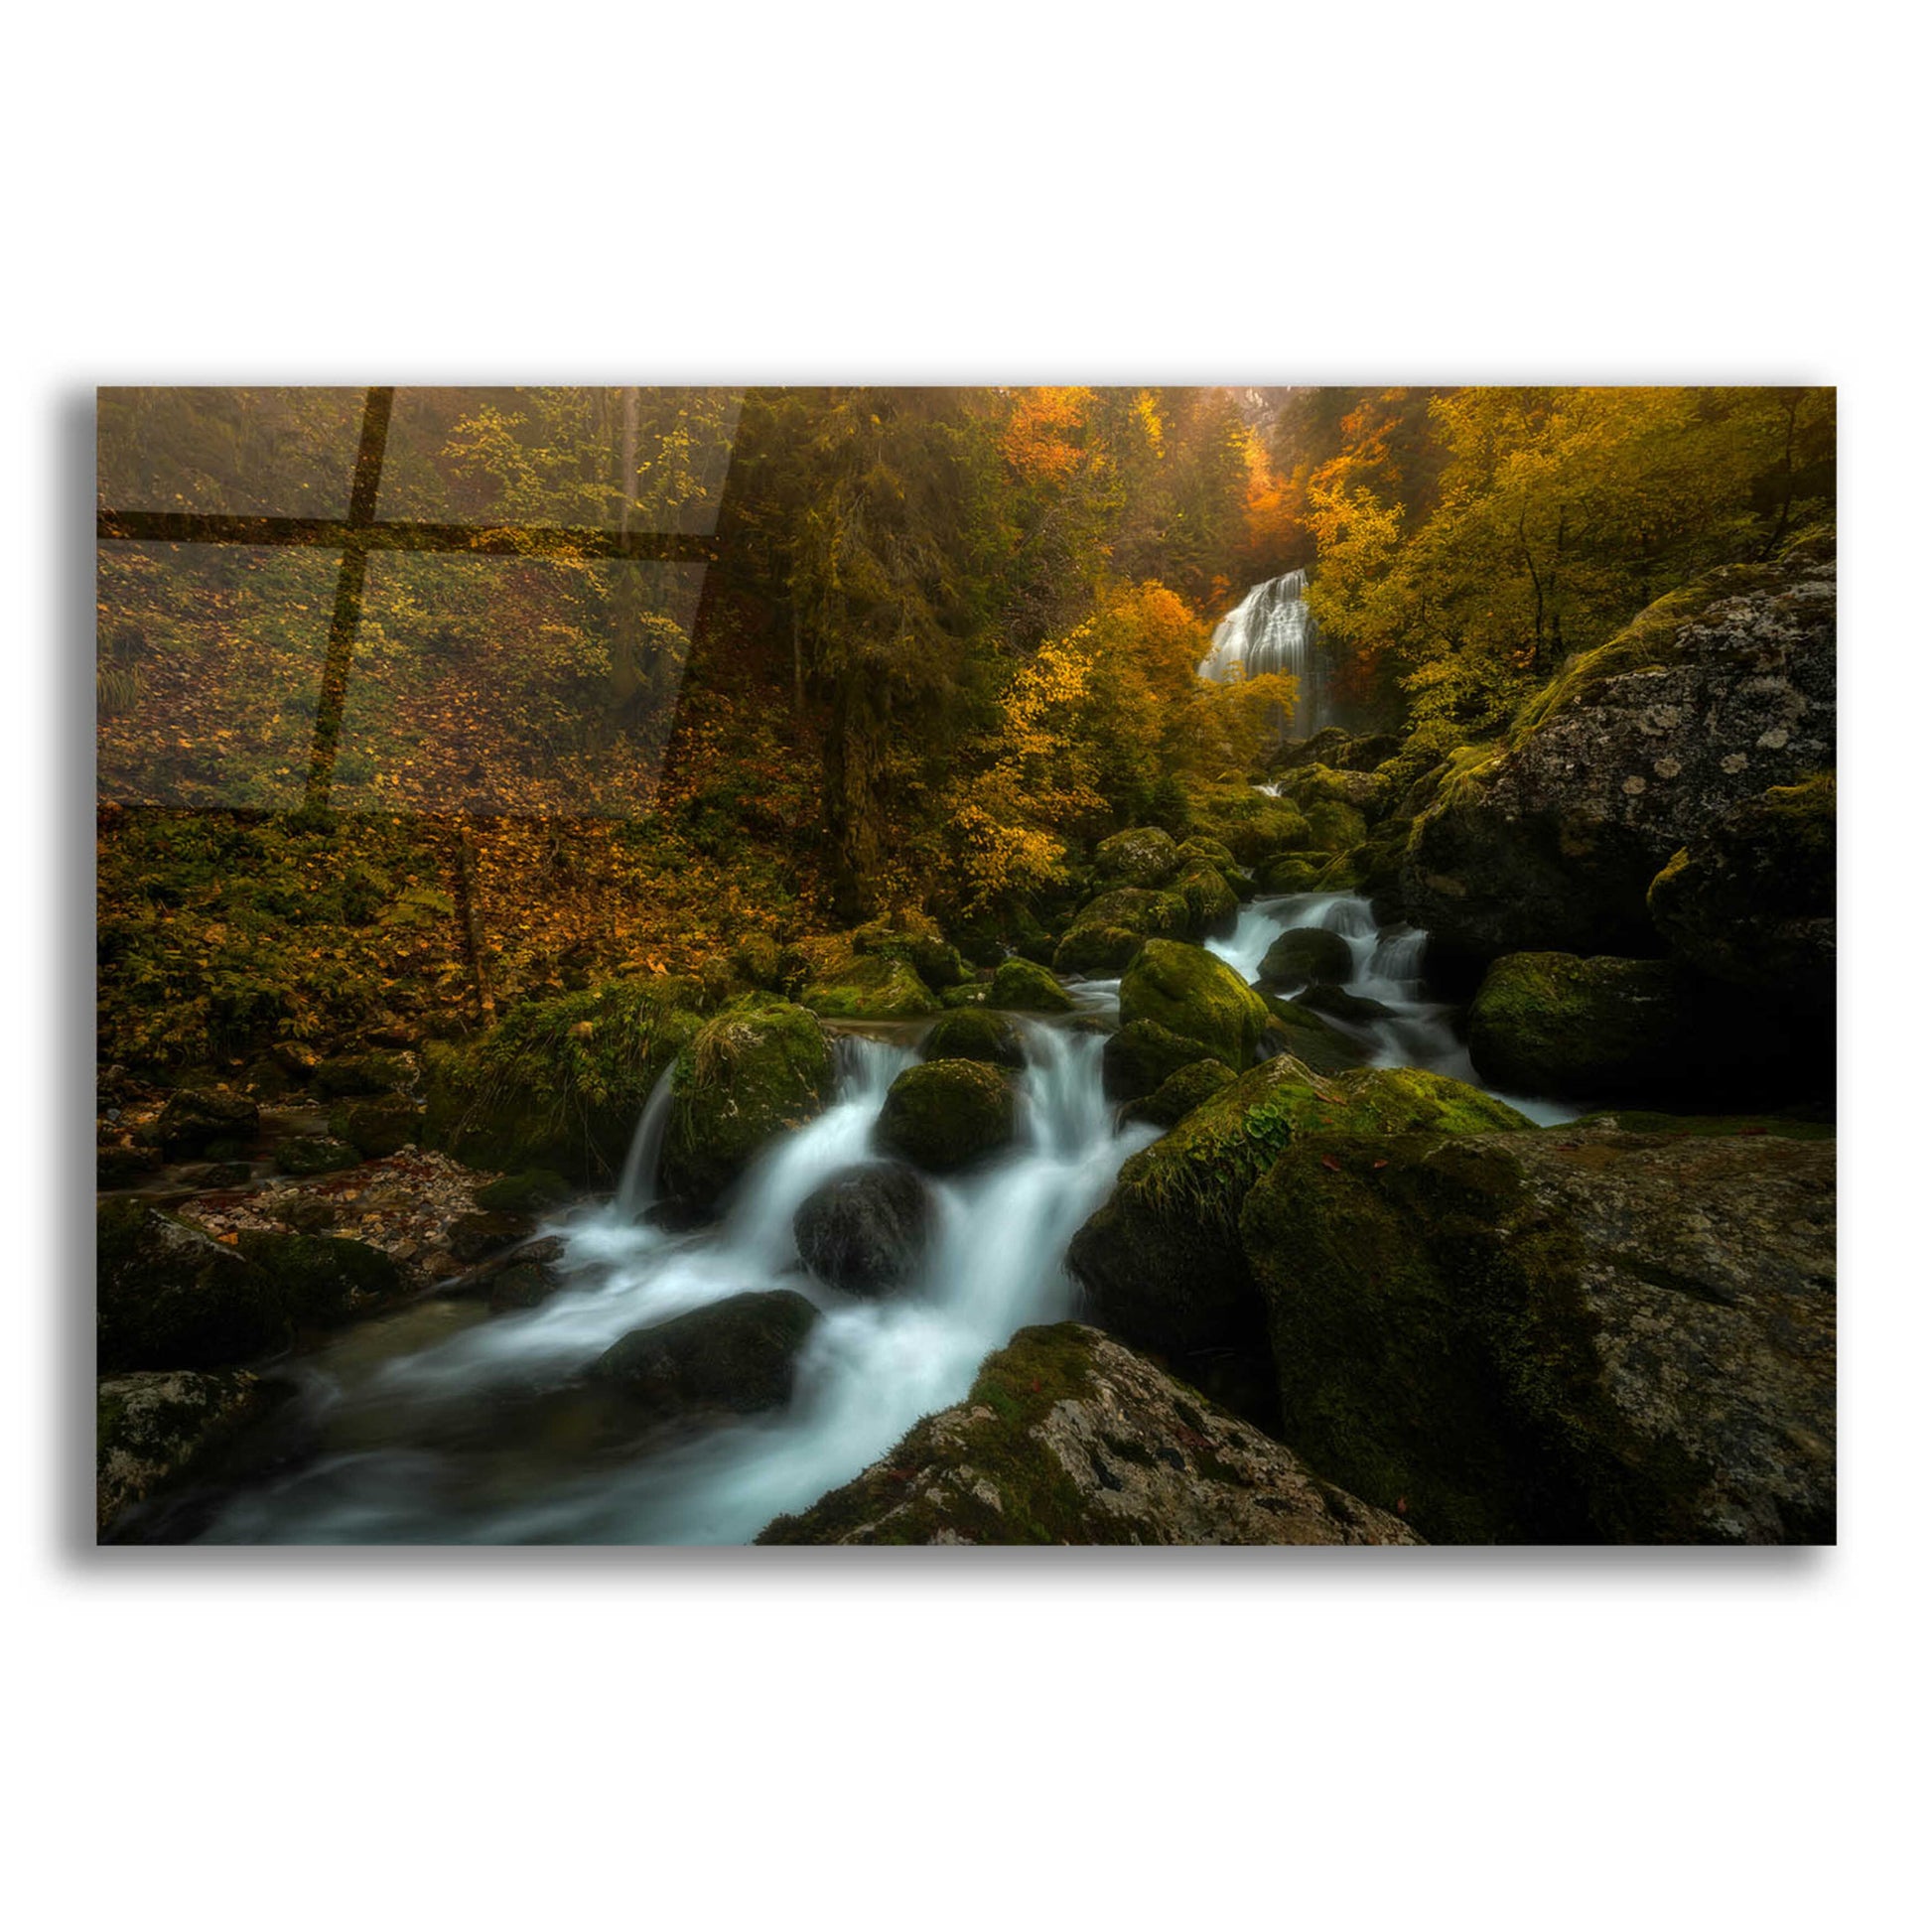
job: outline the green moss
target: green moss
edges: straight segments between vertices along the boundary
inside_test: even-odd
[[[1222,871],[1203,865],[1180,874],[1172,888],[1184,901],[1188,915],[1187,931],[1198,935],[1230,929],[1238,916],[1240,899]]]
[[[1094,870],[1101,879],[1118,882],[1127,887],[1153,887],[1165,883],[1175,871],[1179,860],[1173,837],[1159,827],[1141,827],[1113,835],[1095,847]]]
[[[662,1170],[667,1187],[677,1196],[699,1202],[714,1200],[768,1141],[816,1116],[836,1086],[832,1046],[816,1017],[803,1007],[756,993],[736,1002],[698,1029],[674,1062]]]
[[[901,957],[885,954],[855,956],[834,971],[807,984],[799,996],[800,1004],[822,1017],[850,1020],[892,1020],[923,1017],[941,1010],[941,1005],[911,965]]]
[[[1242,866],[1255,867],[1274,854],[1306,847],[1311,838],[1309,820],[1290,802],[1260,793],[1244,783],[1229,785],[1198,785],[1189,790],[1189,807],[1197,832],[1215,840]]]
[[[930,1060],[951,1058],[977,1060],[1018,1070],[1025,1065],[1025,1054],[1014,1026],[994,1013],[976,1009],[966,1009],[946,1014],[928,1033],[921,1045],[921,1057]]]
[[[1011,1084],[997,1068],[978,1060],[936,1059],[903,1070],[890,1087],[875,1130],[881,1145],[929,1172],[950,1173],[1008,1145],[1014,1137],[1018,1119],[1017,1101]]]
[[[1261,996],[1271,1017],[1264,1040],[1270,1048],[1293,1056],[1318,1074],[1341,1073],[1361,1066],[1369,1049],[1328,1024],[1327,1020],[1301,1004],[1266,993]]]
[[[562,1175],[547,1170],[533,1170],[500,1178],[477,1189],[475,1197],[479,1207],[484,1210],[520,1214],[532,1214],[562,1205],[570,1199],[573,1189]]]
[[[699,1030],[700,988],[692,981],[653,976],[518,1007],[481,1040],[466,1046],[433,1045],[425,1052],[428,1104],[424,1125],[424,1142],[477,1165],[514,1173],[544,1167],[586,1185],[609,1180],[620,1173],[636,1121],[658,1077]]]
[[[1164,1080],[1154,1093],[1127,1106],[1123,1117],[1170,1129],[1213,1095],[1232,1083],[1234,1075],[1221,1061],[1201,1058],[1179,1069]]]
[[[1047,968],[1026,959],[1008,959],[996,970],[984,1004],[993,1009],[1016,1011],[1058,1012],[1072,1011],[1074,1003]]]
[[[292,1318],[300,1324],[333,1326],[399,1293],[404,1282],[392,1257],[366,1243],[347,1237],[321,1237],[264,1230],[243,1230],[238,1237],[239,1253],[267,1277]]]
[[[1204,1051],[1238,1071],[1252,1062],[1269,1015],[1259,998],[1223,961],[1199,947],[1170,940],[1150,939],[1125,973],[1121,983],[1120,1007],[1123,1026],[1146,1021],[1200,1043]]]

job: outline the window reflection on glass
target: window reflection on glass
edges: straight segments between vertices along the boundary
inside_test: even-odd
[[[291,809],[302,805],[340,559],[328,551],[228,545],[103,543],[97,546],[97,639],[98,794],[106,802],[188,807]]]
[[[733,390],[628,388],[482,389],[124,389],[99,392],[98,696],[101,799],[176,806],[579,816],[636,813],[650,803],[673,719],[703,580],[704,539],[715,529],[741,402]]]
[[[715,529],[740,407],[740,393],[723,389],[531,387],[525,388],[402,388],[396,392],[378,508],[380,517],[438,522],[498,523],[708,535]]]
[[[97,395],[97,507],[103,510],[196,512],[207,514],[341,517],[346,513],[365,393],[362,389],[175,387],[171,388],[102,388]]]

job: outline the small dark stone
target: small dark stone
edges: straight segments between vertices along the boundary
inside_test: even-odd
[[[618,1386],[637,1406],[666,1415],[708,1410],[749,1413],[784,1406],[790,1396],[796,1358],[819,1314],[807,1298],[788,1290],[744,1293],[625,1335],[592,1365],[594,1380]]]
[[[277,1170],[284,1174],[305,1175],[335,1172],[357,1166],[361,1158],[355,1149],[345,1141],[317,1136],[297,1136],[284,1141],[277,1146],[274,1159]]]
[[[449,1236],[451,1250],[460,1263],[475,1264],[496,1251],[522,1239],[531,1233],[533,1224],[528,1217],[511,1213],[484,1211],[462,1216],[452,1223]]]
[[[175,1160],[208,1154],[215,1144],[251,1144],[259,1132],[259,1111],[255,1102],[244,1095],[217,1090],[180,1090],[169,1098],[156,1124],[160,1146],[168,1159]]]
[[[863,1166],[835,1174],[806,1197],[794,1216],[793,1229],[803,1261],[819,1279],[856,1296],[873,1296],[907,1283],[917,1272],[932,1233],[932,1205],[925,1183],[911,1169],[897,1166]]]

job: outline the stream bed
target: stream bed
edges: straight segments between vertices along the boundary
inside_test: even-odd
[[[273,1421],[262,1474],[221,1498],[200,1533],[214,1542],[745,1543],[777,1514],[803,1508],[887,1452],[919,1418],[964,1397],[982,1360],[1021,1327],[1076,1314],[1079,1294],[1064,1265],[1071,1236],[1106,1197],[1125,1159],[1157,1138],[1152,1126],[1119,1127],[1102,1085],[1100,1020],[1116,1016],[1118,982],[1074,982],[1077,1012],[1056,1020],[1011,1014],[1024,1045],[1021,1141],[1007,1153],[962,1175],[932,1180],[938,1230],[915,1281],[887,1301],[861,1301],[818,1283],[801,1265],[791,1230],[795,1209],[823,1179],[872,1157],[871,1132],[893,1078],[917,1058],[916,1029],[851,1030],[840,1035],[838,1098],[820,1117],[766,1149],[731,1192],[716,1223],[683,1232],[648,1221],[668,1091],[662,1083],[642,1118],[616,1197],[552,1222],[565,1244],[566,1286],[533,1311],[491,1314],[478,1302],[429,1299],[372,1319],[279,1369],[296,1387]],[[771,1416],[642,1440],[626,1430],[582,1372],[624,1333],[750,1289],[794,1289],[822,1311],[800,1357],[790,1405]],[[1386,1011],[1337,1025],[1367,1045],[1372,1065],[1415,1065],[1475,1082],[1446,1006],[1430,1001],[1420,976],[1425,934],[1376,925],[1365,899],[1345,894],[1255,900],[1209,949],[1251,980],[1271,942],[1292,925],[1322,924],[1347,940],[1355,967],[1345,991]],[[1540,1123],[1570,1119],[1577,1110],[1505,1094]]]

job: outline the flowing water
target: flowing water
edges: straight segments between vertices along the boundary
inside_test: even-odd
[[[1379,927],[1366,898],[1352,894],[1307,894],[1257,899],[1242,907],[1233,933],[1203,942],[1246,980],[1253,982],[1269,947],[1286,929],[1320,926],[1337,934],[1348,944],[1353,968],[1341,990],[1355,999],[1374,1003],[1384,1011],[1348,1020],[1324,1014],[1330,1025],[1367,1046],[1369,1065],[1414,1067],[1453,1077],[1502,1097],[1539,1124],[1550,1125],[1576,1118],[1581,1109],[1545,1099],[1485,1088],[1451,1023],[1457,1008],[1430,999],[1422,974],[1427,933],[1402,923]]]
[[[708,1227],[679,1231],[649,1222],[670,1099],[667,1079],[649,1097],[612,1202],[562,1219],[566,1285],[534,1311],[492,1314],[480,1303],[431,1299],[362,1324],[289,1367],[297,1391],[275,1420],[283,1450],[264,1458],[275,1471],[228,1496],[204,1534],[215,1541],[743,1543],[780,1511],[801,1509],[884,1454],[917,1419],[962,1398],[983,1358],[1022,1326],[1074,1313],[1078,1297],[1063,1263],[1073,1233],[1106,1196],[1125,1158],[1156,1137],[1149,1126],[1118,1130],[1100,1078],[1103,1038],[1090,1022],[1117,1018],[1118,982],[1073,983],[1077,1013],[1059,1022],[1013,1016],[1025,1048],[1022,1140],[1005,1156],[966,1174],[933,1182],[936,1232],[917,1280],[885,1302],[860,1301],[817,1283],[801,1266],[791,1229],[797,1207],[831,1173],[872,1158],[872,1130],[892,1080],[917,1056],[909,1035],[842,1035],[836,1099],[820,1117],[764,1150]],[[804,1293],[822,1311],[799,1360],[791,1404],[775,1416],[643,1443],[582,1372],[624,1333],[747,1290],[780,1287]],[[1290,926],[1323,925],[1346,940],[1355,966],[1345,990],[1385,1011],[1338,1026],[1367,1045],[1371,1064],[1421,1066],[1476,1082],[1446,1006],[1430,1001],[1420,976],[1425,935],[1403,925],[1379,928],[1362,897],[1330,894],[1257,899],[1210,948],[1250,981],[1272,941]],[[1575,1111],[1505,1094],[1539,1122],[1566,1120]]]
[[[1298,680],[1299,701],[1287,728],[1293,736],[1310,737],[1326,722],[1325,678],[1316,645],[1319,632],[1305,599],[1309,580],[1305,570],[1297,570],[1251,587],[1237,607],[1218,622],[1198,671],[1200,676],[1224,683],[1267,673],[1285,674]]]
[[[669,1094],[661,1084],[644,1111],[617,1197],[608,1208],[564,1224],[570,1284],[533,1311],[489,1316],[468,1305],[432,1302],[362,1326],[299,1364],[300,1388],[283,1426],[307,1432],[296,1470],[229,1499],[207,1533],[214,1540],[744,1542],[780,1511],[802,1508],[885,1453],[918,1418],[963,1397],[981,1360],[1023,1326],[1071,1314],[1076,1295],[1063,1263],[1072,1234],[1104,1198],[1123,1160],[1155,1137],[1151,1127],[1117,1131],[1100,1080],[1101,1035],[1078,1026],[1014,1017],[1025,1045],[1022,1142],[1004,1157],[963,1176],[935,1181],[936,1233],[919,1278],[888,1302],[862,1302],[820,1285],[802,1270],[790,1228],[796,1208],[822,1179],[871,1156],[871,1132],[892,1079],[917,1056],[911,1043],[854,1034],[841,1036],[838,1098],[819,1118],[771,1146],[741,1180],[717,1225],[678,1234],[637,1221],[651,1197]],[[624,1333],[745,1290],[778,1287],[805,1293],[823,1311],[800,1358],[791,1406],[774,1419],[727,1425],[647,1453],[598,1454],[597,1416],[580,1395],[582,1370]],[[1081,1008],[1105,1014],[1117,987],[1100,982],[1076,988]]]

